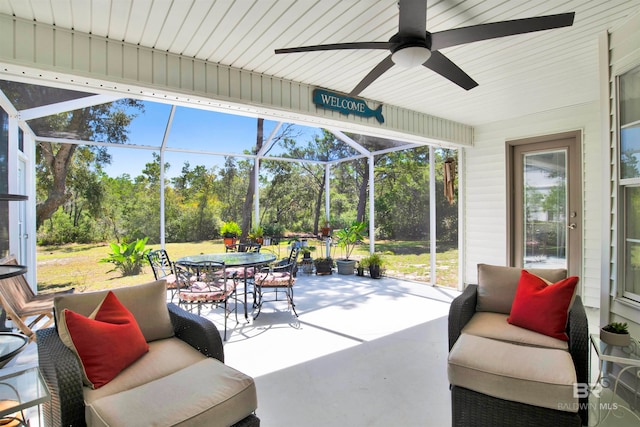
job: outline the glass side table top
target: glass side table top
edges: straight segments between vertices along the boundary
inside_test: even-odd
[[[24,348],[28,342],[28,338],[25,336],[20,334],[0,332],[0,368],[4,366],[8,362]]]
[[[5,402],[0,411],[0,418],[46,402],[51,398],[50,393],[37,367],[32,367],[25,370],[16,371],[9,374],[0,376],[0,401]]]
[[[636,366],[640,367],[640,357],[638,354],[639,349],[638,346],[638,341],[632,337],[630,346],[625,347],[609,345],[600,340],[599,334],[591,334],[590,338],[592,345],[596,352],[600,361],[607,361],[632,366]]]

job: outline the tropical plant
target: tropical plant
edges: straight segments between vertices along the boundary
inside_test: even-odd
[[[248,236],[250,239],[254,239],[263,238],[264,236],[263,228],[261,226],[257,226],[257,227],[252,228],[248,235]]]
[[[145,247],[148,237],[143,238],[145,239],[138,239],[134,242],[126,243],[128,242],[118,243],[109,243],[112,250],[109,256],[100,260],[101,263],[112,263],[116,266],[108,272],[119,270],[123,276],[137,275],[141,272],[143,265],[146,261],[145,258],[147,254],[151,249]]]
[[[351,225],[334,232],[334,236],[337,240],[337,245],[345,251],[345,259],[349,260],[352,253],[356,245],[363,241],[364,237],[363,232],[365,228],[365,222],[353,221]]]
[[[628,325],[625,321],[625,323],[617,322],[612,322],[602,328],[606,331],[617,334],[628,334]]]
[[[361,267],[367,268],[371,266],[376,266],[380,267],[384,264],[384,260],[381,254],[376,252],[375,252],[364,258],[359,261]]]
[[[236,237],[241,234],[241,229],[239,225],[235,222],[233,221],[229,221],[224,223],[223,222],[222,228],[221,226],[220,232],[223,236],[224,237]]]

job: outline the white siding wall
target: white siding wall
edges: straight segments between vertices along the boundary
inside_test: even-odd
[[[507,265],[507,248],[506,141],[576,130],[582,130],[583,182],[583,271],[581,275],[581,294],[586,305],[599,308],[600,288],[600,263],[603,246],[601,241],[602,213],[602,174],[600,117],[599,102],[547,112],[506,121],[502,121],[476,127],[474,131],[474,147],[464,149],[466,153],[465,188],[466,205],[464,214],[465,226],[465,247],[464,284],[477,283],[477,263]]]
[[[603,306],[609,306],[609,311],[602,319],[602,323],[613,321],[628,322],[631,334],[637,337],[640,333],[640,306],[636,303],[620,298],[622,294],[622,285],[617,283],[617,278],[623,276],[619,272],[619,259],[623,256],[621,243],[617,242],[619,216],[617,207],[618,203],[617,197],[618,187],[617,173],[618,153],[616,104],[617,106],[615,82],[616,77],[635,67],[640,65],[640,14],[636,14],[621,26],[610,31],[607,50],[610,74],[607,84],[609,91],[609,111],[608,121],[612,127],[607,134],[611,138],[607,142],[610,148],[610,156],[609,161],[612,166],[606,177],[610,184],[610,198],[608,202],[611,206],[610,231],[610,239],[607,243],[608,252],[603,255],[607,261],[602,264],[609,267],[608,280],[602,280],[602,290]]]

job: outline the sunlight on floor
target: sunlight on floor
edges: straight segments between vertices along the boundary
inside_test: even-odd
[[[450,301],[459,293],[453,290],[434,288],[422,284],[386,278],[376,280],[354,276],[315,276],[300,274],[296,284],[294,300],[300,318],[295,317],[284,301],[266,303],[259,317],[253,321],[251,315],[251,295],[249,295],[249,323],[245,323],[242,313],[243,306],[239,305],[239,323],[231,316],[228,322],[228,340],[225,344],[226,363],[250,375],[257,377],[377,339],[447,315]],[[221,308],[202,313],[215,322],[222,329],[223,322]]]

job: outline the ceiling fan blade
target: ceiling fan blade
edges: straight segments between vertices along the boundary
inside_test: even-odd
[[[369,72],[363,79],[350,93],[350,95],[357,96],[367,87],[372,83],[379,77],[388,70],[394,65],[394,63],[391,58],[391,55],[389,55],[384,59]]]
[[[514,20],[476,25],[437,32],[431,34],[431,50],[437,50],[452,46],[490,39],[545,30],[571,26],[574,20],[575,12]]]
[[[391,49],[391,43],[387,42],[352,42],[350,43],[342,43],[319,45],[297,47],[277,49],[275,51],[276,54],[294,53],[301,52],[320,51],[335,50],[358,49]]]
[[[433,51],[430,58],[422,65],[437,73],[466,90],[469,90],[479,85],[472,78],[445,56],[441,53],[437,51]]]
[[[409,36],[421,38],[425,38],[426,22],[426,15],[427,9],[426,0],[399,0],[398,4],[399,8],[399,34],[402,36]]]

